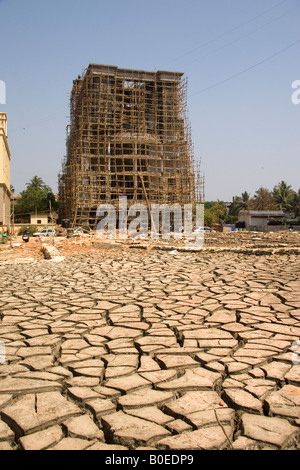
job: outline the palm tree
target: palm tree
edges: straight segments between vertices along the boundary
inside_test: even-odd
[[[290,199],[291,208],[291,212],[295,214],[294,215],[296,218],[300,216],[300,190],[299,188],[298,192],[294,191],[293,192]]]
[[[285,181],[281,181],[278,185],[274,187],[273,192],[274,197],[276,201],[280,206],[280,207],[286,211],[290,210],[292,207],[291,200],[293,193],[293,191],[290,185],[288,185]]]
[[[241,196],[242,200],[241,206],[242,204],[242,209],[247,210],[249,209],[250,195],[246,190],[245,192],[243,192]]]
[[[242,198],[238,196],[234,196],[232,199],[232,202],[230,207],[229,214],[231,216],[238,216],[239,211],[243,208],[243,203]]]
[[[255,193],[253,201],[253,210],[277,210],[278,208],[277,202],[272,192],[265,188],[261,187]]]
[[[40,189],[42,189],[43,188],[45,184],[41,178],[36,175],[30,180],[30,182],[26,184],[27,188]]]

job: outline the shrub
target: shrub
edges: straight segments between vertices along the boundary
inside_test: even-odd
[[[18,235],[22,235],[26,229],[27,229],[30,235],[31,235],[36,232],[38,231],[36,227],[28,225],[25,225],[21,227],[18,232]]]

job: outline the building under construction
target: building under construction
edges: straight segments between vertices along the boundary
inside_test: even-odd
[[[127,196],[128,205],[138,202],[149,204],[193,204],[202,194],[194,167],[192,142],[187,117],[187,80],[182,73],[165,71],[150,72],[146,71],[123,69],[113,66],[90,64],[81,77],[74,79],[70,102],[70,122],[67,133],[67,154],[63,162],[62,172],[59,176],[60,219],[69,219],[71,226],[80,225],[95,228],[97,223],[97,206],[106,203],[114,204],[117,208],[120,196]]]

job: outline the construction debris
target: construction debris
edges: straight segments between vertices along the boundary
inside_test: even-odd
[[[258,234],[254,232],[237,231],[228,233],[205,233],[203,248],[189,249],[189,241],[184,238],[180,239],[171,238],[167,240],[161,239],[157,240],[149,239],[133,240],[129,238],[124,240],[116,239],[99,239],[94,231],[89,234],[82,233],[70,238],[66,235],[54,238],[54,245],[47,239],[41,240],[33,238],[27,244],[14,243],[10,249],[4,245],[0,246],[0,264],[14,264],[22,262],[35,262],[50,259],[61,262],[65,257],[76,255],[107,253],[111,257],[114,253],[118,255],[129,251],[140,250],[146,253],[152,250],[168,251],[171,255],[183,252],[217,253],[221,252],[246,254],[267,255],[300,254],[300,232],[289,232],[291,231]]]

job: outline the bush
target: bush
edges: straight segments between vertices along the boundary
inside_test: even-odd
[[[38,231],[36,227],[35,226],[25,225],[21,227],[18,232],[18,235],[22,235],[26,229],[27,229],[30,235],[32,235],[34,233]]]
[[[298,226],[300,225],[300,219],[295,219],[291,220],[288,220],[287,224],[289,225],[293,225]]]
[[[65,230],[60,226],[54,226],[54,230],[56,231],[56,235],[58,236],[62,236],[64,234]],[[51,226],[50,228],[52,228]]]

